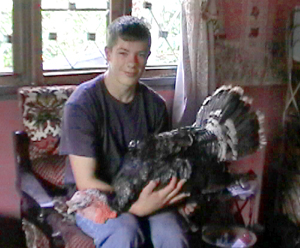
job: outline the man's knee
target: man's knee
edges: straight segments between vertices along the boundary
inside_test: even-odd
[[[170,212],[166,212],[152,217],[150,222],[151,224],[151,237],[154,247],[173,248],[185,248],[189,247],[188,242],[187,234],[185,229],[182,224],[182,221],[177,214]]]
[[[168,230],[166,230],[162,233],[157,233],[152,235],[152,240],[154,247],[173,248],[188,248],[189,246],[187,237],[184,232],[180,232],[176,231],[176,232]]]
[[[139,246],[143,243],[145,239],[139,223],[139,222],[135,216],[126,213],[121,215],[119,221],[118,225],[116,226],[113,234],[111,238],[122,242],[122,244],[131,244],[133,248],[134,247],[138,247]]]

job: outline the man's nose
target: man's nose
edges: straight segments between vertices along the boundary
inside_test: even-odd
[[[136,65],[137,63],[138,65],[138,56],[134,54],[132,55],[130,55],[128,59],[128,64],[132,66]]]

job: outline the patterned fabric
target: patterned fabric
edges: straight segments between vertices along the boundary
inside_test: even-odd
[[[24,87],[19,90],[19,98],[22,110],[23,123],[25,131],[27,132],[31,140],[30,153],[31,159],[51,154],[58,154],[58,149],[60,130],[60,126],[64,104],[76,87],[74,84],[70,86],[52,86],[30,87]]]
[[[63,186],[64,184],[65,166],[66,160],[66,156],[58,155],[50,155],[46,158],[47,157],[42,157],[36,158],[31,160],[31,168],[34,174],[45,181],[56,186]]]
[[[272,44],[271,42],[266,45],[266,50],[264,54],[263,65],[254,60],[248,58],[252,55],[243,50],[242,42],[231,40],[216,40],[214,49],[215,53],[216,81],[222,84],[236,83],[241,86],[250,85],[265,85],[280,84],[286,81],[285,65],[282,61],[283,52],[284,47],[279,47],[278,53],[282,55],[277,57],[272,55]]]
[[[40,178],[48,182],[57,186],[62,186],[64,181],[65,165],[65,156],[59,156],[58,151],[60,135],[60,127],[64,104],[76,87],[74,84],[70,86],[52,86],[30,87],[22,87],[19,91],[19,100],[21,107],[24,131],[26,131],[30,139],[29,151],[32,164],[31,164],[33,172]]]
[[[22,227],[25,234],[26,240],[26,244],[27,248],[50,248],[50,243],[46,235],[32,223],[27,220],[28,219],[23,218],[22,221]]]
[[[93,239],[84,234],[79,228],[74,225],[71,229],[74,229],[74,233],[69,233],[72,235],[68,235],[69,238],[67,242],[66,243],[66,248],[95,248],[94,242]]]
[[[176,78],[175,92],[173,104],[172,117],[172,122],[173,128],[190,125],[194,122],[196,114],[203,101],[214,87],[213,82],[208,82],[209,76],[208,42],[207,21],[202,16],[206,13],[208,0],[187,0],[182,2],[182,35],[181,48]]]
[[[65,243],[65,248],[95,248],[94,244],[93,239],[84,234],[76,225],[70,225],[66,222],[64,222],[60,219],[56,219],[57,223],[62,223],[61,229],[64,235],[63,235]],[[28,219],[23,218],[22,223],[22,227],[26,237],[26,244],[27,248],[50,248],[50,243],[46,235],[42,234],[44,233],[32,223],[27,220]]]
[[[67,219],[62,215],[58,213],[54,213],[47,217],[47,222],[51,225],[53,229],[59,232],[62,236],[64,240],[65,244],[65,248],[95,248],[94,242],[93,239],[88,236],[79,229],[74,222]]]
[[[18,96],[22,114],[23,126],[30,139],[30,145],[29,149],[32,171],[35,176],[57,187],[63,187],[65,174],[66,156],[59,155],[58,151],[60,136],[60,131],[61,120],[63,113],[63,108],[66,101],[76,88],[76,85],[67,86],[62,86],[23,87],[19,89]],[[93,240],[82,232],[75,224],[65,219],[62,214],[57,213],[55,218],[51,223],[53,230],[61,233],[65,243],[65,248],[95,248]],[[22,223],[23,229],[25,233],[27,246],[29,248],[50,248],[50,242],[47,236],[38,228],[34,224],[23,218]]]

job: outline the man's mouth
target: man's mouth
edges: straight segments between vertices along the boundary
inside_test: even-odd
[[[131,77],[135,77],[137,73],[138,72],[133,71],[135,72],[128,72],[126,71],[124,72],[126,76]]]

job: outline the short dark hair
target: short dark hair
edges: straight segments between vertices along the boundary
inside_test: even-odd
[[[119,37],[124,40],[127,41],[147,41],[148,43],[149,50],[150,50],[151,44],[151,35],[148,26],[143,20],[136,17],[130,16],[121,16],[113,21],[109,26],[107,32],[107,46],[108,48],[112,48],[116,43]]]

